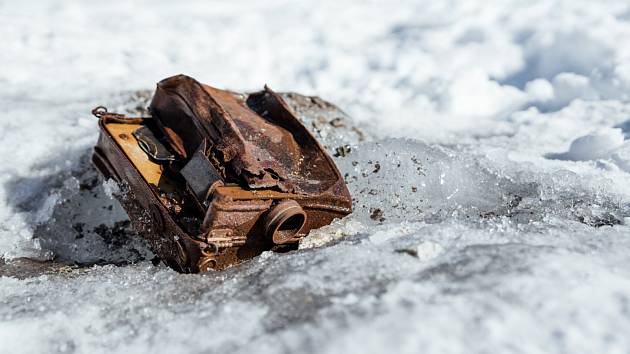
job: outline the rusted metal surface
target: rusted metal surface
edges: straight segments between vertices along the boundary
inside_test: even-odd
[[[284,251],[295,249],[300,238],[309,232],[351,212],[351,198],[343,180],[332,160],[280,96],[267,87],[262,91],[248,95],[242,95],[204,85],[187,76],[180,75],[166,79],[159,83],[150,106],[151,117],[131,118],[97,107],[92,113],[99,118],[101,133],[93,154],[93,162],[104,175],[116,181],[121,189],[120,200],[137,231],[149,241],[154,251],[166,264],[181,272],[197,272],[224,268],[255,256],[266,250]]]

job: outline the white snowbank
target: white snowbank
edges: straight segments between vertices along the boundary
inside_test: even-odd
[[[579,137],[572,142],[569,149],[566,153],[555,155],[555,158],[578,161],[594,160],[608,158],[615,149],[621,146],[624,142],[624,136],[621,129],[617,128],[602,128],[592,133]]]

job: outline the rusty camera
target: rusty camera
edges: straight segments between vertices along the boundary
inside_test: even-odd
[[[351,213],[351,198],[344,181],[331,158],[280,96],[266,86],[262,91],[245,95],[222,90],[202,84],[187,76],[178,75],[159,82],[149,108],[150,117],[131,117],[109,112],[103,107],[94,108],[93,114],[99,118],[100,134],[93,156],[93,162],[105,177],[113,179],[121,189],[117,197],[127,212],[136,231],[147,240],[156,255],[172,268],[181,272],[203,272],[209,269],[221,269],[251,258],[267,250],[284,251],[296,249],[300,238],[313,230]]]

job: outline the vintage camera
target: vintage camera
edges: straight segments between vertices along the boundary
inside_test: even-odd
[[[106,177],[114,180],[120,187],[118,198],[129,215],[135,229],[148,241],[156,255],[172,268],[181,272],[203,272],[209,269],[221,269],[253,257],[267,250],[283,251],[296,249],[299,239],[312,229],[321,227],[351,212],[351,198],[344,181],[331,158],[300,121],[280,96],[267,87],[260,92],[244,95],[213,88],[184,75],[178,75],[159,82],[149,109],[151,117],[131,118],[97,107],[92,113],[98,117],[101,131],[93,156],[93,163]]]

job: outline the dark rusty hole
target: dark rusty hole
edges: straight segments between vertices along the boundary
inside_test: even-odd
[[[287,219],[284,223],[280,224],[278,228],[273,236],[274,241],[279,240],[275,243],[282,243],[287,241],[293,238],[299,231],[305,223],[305,216],[302,214],[295,214]]]

